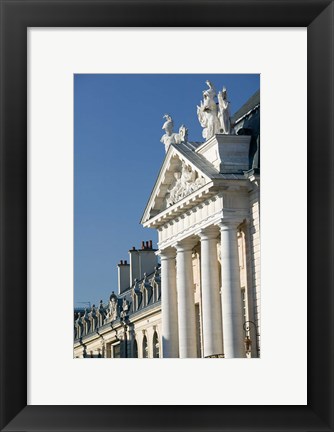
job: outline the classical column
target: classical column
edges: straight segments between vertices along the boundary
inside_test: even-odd
[[[222,283],[221,293],[222,307],[223,337],[224,335],[224,350],[225,358],[236,358],[245,357],[243,324],[242,305],[240,281],[240,274],[237,235],[237,227],[240,223],[233,220],[228,220],[222,219],[219,224],[221,235],[221,261]]]
[[[164,358],[175,358],[179,357],[178,319],[177,308],[176,276],[176,264],[175,260],[176,252],[174,248],[168,248],[159,252],[161,259],[161,291],[162,313],[162,353]]]
[[[176,247],[177,251],[177,282],[178,304],[179,337],[179,350],[180,358],[193,358],[197,356],[196,323],[194,297],[194,287],[192,261],[192,249],[196,242],[190,239],[186,239],[177,243]]]
[[[201,243],[201,283],[202,305],[203,344],[204,348],[204,357],[221,354],[223,353],[223,341],[222,324],[221,305],[219,281],[219,274],[217,250],[217,237],[219,233],[217,227],[211,226],[199,232]]]

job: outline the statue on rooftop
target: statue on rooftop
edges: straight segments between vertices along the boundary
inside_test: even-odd
[[[124,319],[127,317],[129,308],[129,302],[125,299],[127,298],[124,298],[122,303],[122,307],[121,318]]]
[[[181,125],[181,126],[179,129],[179,133],[175,134],[175,138],[176,144],[182,143],[183,142],[187,142],[188,140],[188,130],[185,125]]]
[[[117,296],[116,296],[113,291],[112,293],[109,300],[109,308],[107,317],[112,321],[118,318],[118,311]]]
[[[104,322],[106,315],[106,311],[104,307],[103,302],[104,301],[100,300],[99,308],[98,309],[99,325],[102,326]]]
[[[172,136],[173,132],[173,128],[174,124],[171,116],[167,114],[166,114],[162,117],[166,119],[165,123],[163,124],[162,128],[167,136]]]
[[[220,129],[222,134],[230,134],[231,132],[230,107],[229,109],[230,102],[227,99],[227,91],[225,87],[223,87],[222,91],[218,93],[219,111],[218,116],[220,123]]]
[[[165,151],[167,152],[170,145],[171,144],[179,144],[183,142],[187,142],[188,138],[188,129],[183,125],[179,128],[179,132],[174,134],[173,130],[173,126],[174,126],[172,117],[170,115],[166,114],[162,117],[166,120],[162,127],[162,128],[165,132],[166,133],[162,136],[160,141],[165,145]]]
[[[212,102],[216,96],[216,92],[213,84],[208,80],[206,80],[206,84],[210,88],[203,91],[204,105],[207,108],[211,108]],[[214,101],[214,105],[216,105],[215,103]]]
[[[78,313],[77,318],[75,322],[75,330],[76,328],[75,337],[77,338],[82,337],[83,333],[83,324],[80,311]]]
[[[220,132],[220,122],[219,124],[217,105],[215,100],[216,96],[216,92],[214,87],[212,83],[207,80],[206,83],[209,88],[203,91],[203,99],[200,104],[200,106],[197,106],[197,111],[198,119],[202,127],[204,128],[202,134],[203,138],[207,140],[211,138],[214,135]]]
[[[171,116],[167,114],[166,114],[162,117],[166,119],[165,123],[163,124],[162,128],[165,132],[165,133],[161,138],[161,142],[165,145],[165,149],[166,153],[168,149],[169,148],[170,144],[174,143],[173,130],[173,121]]]

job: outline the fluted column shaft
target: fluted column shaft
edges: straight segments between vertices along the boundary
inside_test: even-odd
[[[224,350],[225,358],[236,358],[245,357],[242,306],[240,279],[240,274],[237,235],[237,228],[239,222],[222,219],[219,224],[221,235],[221,260],[222,282],[221,296],[222,302],[223,333],[224,339]]]
[[[174,248],[168,248],[160,252],[161,262],[161,293],[162,315],[162,352],[164,358],[175,358],[179,357],[178,319],[177,306],[176,274],[176,262],[175,260],[176,252]]]
[[[176,244],[177,254],[177,281],[178,303],[179,336],[179,352],[180,358],[192,358],[197,357],[196,322],[195,314],[194,293],[193,271],[192,264],[192,249],[195,243],[190,240],[185,240]]]
[[[221,303],[219,281],[219,274],[217,250],[217,243],[218,229],[214,226],[201,231],[199,235],[201,240],[201,267],[202,307],[203,335],[204,357],[223,353],[223,337],[222,326]]]

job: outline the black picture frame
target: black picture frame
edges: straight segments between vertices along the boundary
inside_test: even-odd
[[[333,254],[333,95],[333,45],[334,15],[333,0],[222,0],[208,1],[200,0],[166,1],[58,0],[0,0],[1,8],[1,197],[1,296],[0,300],[1,312],[1,430],[6,431],[130,431],[144,430],[171,431],[203,430],[278,431],[333,431],[333,273],[331,269]],[[111,27],[132,27],[307,27],[308,35],[308,87],[308,279],[308,406],[252,406],[252,390],[247,388],[247,376],[244,391],[249,391],[249,406],[185,406],[159,406],[126,406],[127,388],[114,393],[125,402],[120,406],[27,406],[27,212],[27,27]],[[278,341],[278,355],[288,355]]]

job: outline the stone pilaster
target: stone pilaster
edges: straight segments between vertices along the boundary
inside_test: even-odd
[[[174,248],[168,248],[159,252],[161,259],[161,293],[162,315],[162,350],[164,358],[175,358],[179,357],[178,319],[177,304],[176,275],[176,262],[175,260],[176,252]]]
[[[223,354],[223,339],[222,326],[221,303],[219,281],[219,274],[217,250],[217,238],[219,234],[217,227],[211,226],[199,232],[201,243],[201,279],[202,309],[204,357],[221,354]]]
[[[221,236],[221,261],[222,283],[221,293],[222,305],[222,314],[224,345],[224,350],[225,358],[238,358],[245,357],[243,324],[241,291],[240,282],[240,274],[238,250],[237,235],[237,228],[240,222],[233,220],[222,219],[219,224]]]

